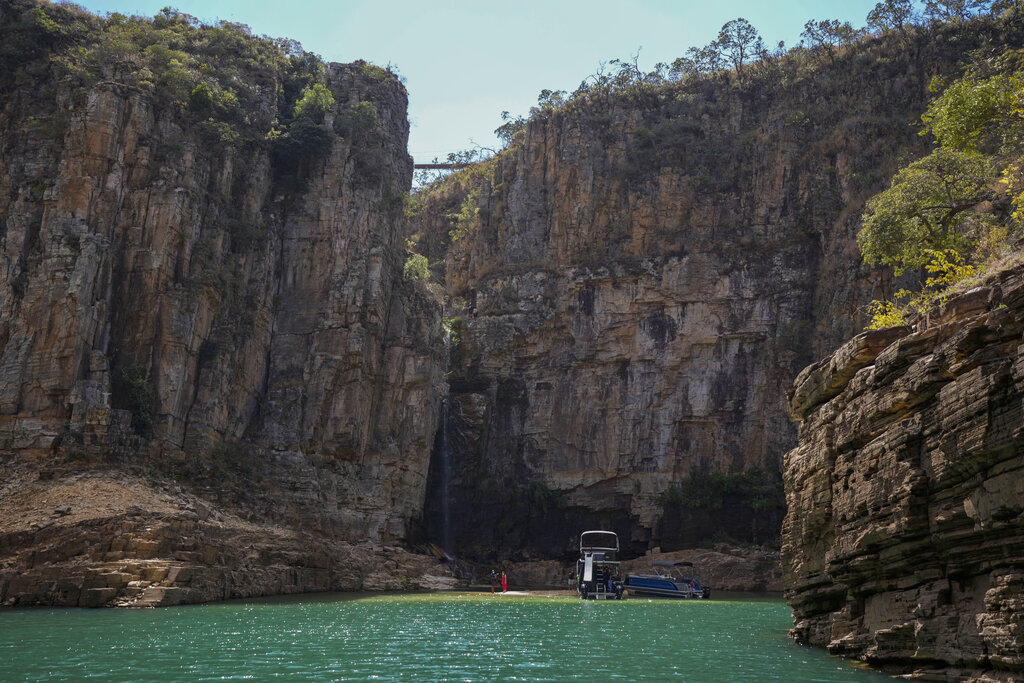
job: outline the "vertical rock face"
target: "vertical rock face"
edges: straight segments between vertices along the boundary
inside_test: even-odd
[[[867,42],[830,64],[767,63],[740,84],[710,80],[676,88],[637,88],[627,94],[592,92],[549,114],[539,114],[493,164],[440,183],[422,196],[415,228],[432,260],[446,254],[446,279],[458,319],[452,378],[454,476],[445,491],[428,501],[428,517],[437,518],[443,506],[456,510],[456,553],[531,552],[550,556],[570,552],[581,527],[612,527],[636,552],[654,544],[669,549],[710,540],[716,533],[745,541],[772,542],[781,514],[780,456],[797,441],[782,396],[800,367],[864,327],[863,306],[887,286],[886,277],[861,267],[855,237],[864,200],[877,190],[899,151],[914,150],[916,112],[923,109],[931,76],[949,66],[976,37],[935,35],[911,39],[912,45],[880,41]],[[685,492],[708,480],[703,501]],[[742,482],[759,490],[734,495]]]
[[[1020,602],[1024,576],[1024,272],[1020,267],[951,301],[914,330],[904,328],[861,334],[827,359],[802,371],[790,394],[790,409],[801,422],[799,446],[785,456],[785,480],[788,511],[783,529],[783,577],[796,622],[793,633],[798,640],[889,667],[954,678],[986,674],[986,680],[1019,680],[1024,674],[1024,645]]]
[[[382,70],[361,63],[329,66],[326,82],[336,101],[324,122],[328,130],[352,105],[369,102],[377,116],[371,128],[329,138],[329,149],[289,185],[272,167],[271,145],[212,142],[203,132],[142,89],[107,80],[84,90],[60,89],[52,123],[30,116],[31,92],[9,97],[0,114],[0,444],[9,453],[111,459],[126,464],[147,459],[246,508],[256,518],[294,522],[345,539],[402,540],[421,511],[432,436],[436,429],[444,376],[439,307],[400,276],[404,223],[403,200],[411,178],[404,88]],[[275,109],[279,83],[269,83],[254,118]],[[210,462],[228,471],[248,470],[249,481],[220,481]]]

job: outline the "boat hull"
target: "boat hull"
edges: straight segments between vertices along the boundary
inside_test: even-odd
[[[624,590],[635,596],[659,597],[679,599],[701,599],[707,597],[707,591],[701,588],[696,588],[688,582],[677,582],[661,576],[640,576],[630,575],[623,584]]]
[[[624,587],[631,595],[638,596],[661,597],[680,599],[688,599],[696,596],[691,593],[675,590],[652,588],[643,588],[626,586]]]
[[[633,588],[625,585],[624,590],[634,596],[659,597],[678,599],[700,599],[704,597],[698,594],[664,589],[642,588]]]

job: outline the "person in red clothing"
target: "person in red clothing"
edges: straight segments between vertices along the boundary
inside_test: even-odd
[[[504,571],[501,574],[502,592],[507,592],[507,577]]]

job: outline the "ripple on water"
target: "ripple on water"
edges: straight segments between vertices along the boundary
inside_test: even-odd
[[[583,602],[573,598],[446,593],[438,594],[355,596],[315,596],[139,611],[91,610],[23,610],[0,613],[0,680],[70,680],[137,681],[285,679],[327,681],[482,681],[663,680],[676,678],[691,681],[836,681],[881,680],[880,674],[865,671],[823,653],[795,646],[786,637],[790,612],[781,600],[650,601],[637,599],[605,603]]]

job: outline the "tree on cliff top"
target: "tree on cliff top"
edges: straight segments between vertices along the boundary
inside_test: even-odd
[[[992,198],[991,182],[994,176],[993,165],[989,158],[976,152],[940,148],[933,153],[899,171],[889,188],[868,201],[863,219],[864,226],[857,238],[865,260],[871,264],[893,265],[898,275],[905,269],[922,267],[930,261],[929,251],[950,249],[966,255],[995,221],[993,214],[973,211],[979,204]]]
[[[738,18],[726,23],[721,29],[716,42],[721,52],[731,64],[738,76],[742,78],[744,66],[763,50],[763,42],[759,33],[746,19]]]
[[[1009,50],[995,60],[980,54],[964,75],[950,84],[929,106],[923,117],[922,135],[931,134],[939,145],[932,153],[898,171],[889,188],[868,200],[858,241],[866,262],[893,266],[896,272],[924,267],[933,275],[925,285],[935,290],[915,298],[915,308],[922,309],[956,281],[952,274],[965,277],[1008,254],[1013,240],[1021,235],[1024,215],[1024,51]],[[874,302],[876,313],[888,305]]]
[[[831,60],[835,58],[835,48],[850,44],[862,35],[862,31],[858,31],[848,22],[840,22],[836,20],[811,20],[806,22],[801,36],[812,49],[825,49]]]
[[[905,30],[905,26],[913,21],[913,4],[911,0],[883,0],[883,2],[878,2],[868,15],[866,21],[869,28],[883,34],[895,30],[901,32]]]
[[[934,100],[922,118],[925,124],[922,134],[932,134],[939,146],[934,152],[898,171],[889,188],[868,201],[858,240],[867,263],[893,265],[897,272],[929,263],[928,250],[955,249],[963,258],[976,259],[978,250],[997,229],[1018,231],[1020,215],[1010,214],[1010,203],[1024,205],[1024,195],[1019,168],[1024,149],[1024,52],[1010,50],[992,65],[988,60],[978,61],[973,70],[951,84]]]
[[[924,13],[926,17],[943,22],[953,22],[966,20],[977,12],[987,10],[992,0],[930,0],[925,3]]]

